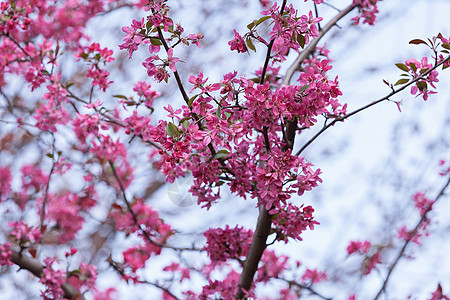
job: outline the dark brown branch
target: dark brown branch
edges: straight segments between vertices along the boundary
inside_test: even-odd
[[[252,240],[251,246],[247,255],[239,281],[237,296],[238,299],[245,299],[245,291],[249,291],[253,282],[254,275],[257,270],[258,264],[267,246],[266,242],[271,228],[272,221],[270,216],[263,203],[259,204],[259,215],[255,231]],[[271,51],[274,41],[273,39],[269,45],[267,50],[266,57],[260,80],[260,84],[264,84],[265,76],[271,55]],[[264,125],[263,132],[265,143],[265,147],[267,151],[270,151],[270,142],[268,136],[268,129]],[[287,2],[287,0],[284,0],[280,9],[280,15],[282,15]]]
[[[407,247],[416,235],[423,223],[428,219],[427,215],[432,209],[432,205],[430,205],[421,218],[415,227],[411,232],[411,237],[405,241],[404,245],[400,250],[394,261],[389,268],[388,272],[384,281],[379,291],[374,300],[378,299],[386,288],[392,273],[400,260],[403,256],[405,252]],[[450,184],[450,176],[448,180],[441,190],[435,198],[432,204],[434,204],[444,195],[445,191]]]
[[[254,274],[256,273],[258,264],[261,259],[262,255],[266,248],[266,241],[271,229],[271,217],[262,203],[259,207],[259,215],[256,228],[252,239],[252,243],[246,259],[245,261],[243,270],[240,277],[239,284],[239,290],[237,296],[238,299],[243,299],[246,291],[250,290],[253,280]]]

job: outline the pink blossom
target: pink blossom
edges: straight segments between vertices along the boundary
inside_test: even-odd
[[[78,290],[82,292],[85,287],[86,291],[94,289],[96,284],[97,274],[96,268],[92,265],[81,263],[79,268],[77,270],[70,272],[73,275],[69,277],[67,281]]]
[[[279,278],[282,274],[288,267],[288,256],[284,255],[277,255],[274,251],[266,250],[263,255],[261,260],[263,264],[259,269],[258,267],[256,282],[267,282],[273,278]]]
[[[415,204],[415,207],[419,210],[421,217],[425,216],[426,213],[431,210],[434,203],[434,201],[430,199],[427,198],[423,192],[418,192],[413,196],[413,200]]]
[[[183,119],[179,116],[178,116],[181,112],[182,110],[180,109],[174,110],[172,106],[170,104],[166,107],[164,107],[165,110],[169,112],[169,114],[167,116],[170,118],[177,118],[179,120]]]
[[[208,78],[204,79],[203,78],[203,72],[201,71],[196,77],[192,75],[191,75],[188,80],[190,83],[194,85],[194,86],[190,91],[191,94],[193,90],[197,88],[202,88],[203,84],[207,82]]]
[[[230,46],[231,51],[236,50],[240,53],[247,52],[247,47],[243,39],[239,33],[234,29],[233,30],[235,34],[235,35],[234,39],[228,42],[228,43]]]
[[[450,174],[450,162],[448,162],[445,160],[440,160],[439,162],[439,166],[442,168],[440,172],[439,173],[440,176],[445,176],[449,174]]]
[[[12,178],[10,169],[7,167],[0,167],[0,202],[7,200],[7,199],[10,195],[12,191],[11,186],[11,182]]]
[[[35,244],[39,242],[42,236],[41,232],[40,232],[39,228],[29,226],[23,221],[18,222],[17,220],[13,222],[8,222],[8,226],[12,228],[12,229],[9,235],[12,239],[21,245],[25,246],[26,245]]]
[[[93,292],[94,300],[113,300],[118,298],[114,297],[112,295],[118,291],[116,289],[111,287],[111,288],[106,289],[105,291],[100,291],[95,289],[91,292]]]
[[[188,268],[184,268],[182,267],[177,263],[171,263],[170,265],[166,266],[163,270],[163,271],[172,272],[174,273],[179,272],[181,275],[179,281],[179,282],[183,282],[183,280],[188,279],[190,279],[190,271]]]
[[[195,44],[199,49],[200,47],[201,49],[200,40],[204,38],[204,35],[200,33],[196,33],[198,34],[189,34],[187,38],[188,40],[192,40],[190,41]]]
[[[179,61],[179,58],[175,57],[173,57],[173,48],[169,48],[167,51],[168,58],[167,59],[167,63],[170,69],[174,72],[176,72],[176,68],[175,63]]]
[[[382,0],[353,0],[353,5],[358,7],[358,10],[361,15],[358,16],[351,19],[353,20],[355,25],[358,25],[360,21],[360,17],[364,19],[363,23],[365,24],[366,23],[373,26],[376,20],[376,15],[379,11],[378,10],[377,3]]]
[[[350,255],[354,253],[362,254],[366,254],[369,252],[371,245],[372,244],[368,241],[361,242],[359,241],[351,241],[348,247],[347,246],[347,251],[348,255]]]
[[[320,282],[324,280],[327,280],[327,276],[326,272],[315,270],[307,269],[303,275],[302,275],[301,279],[304,283],[308,282],[311,284],[319,283]]]
[[[10,243],[8,242],[9,243],[0,244],[0,266],[10,265],[11,266],[15,264],[11,261],[11,257],[13,253],[10,249],[11,247]]]
[[[375,254],[369,257],[365,260],[364,271],[364,275],[366,275],[370,274],[373,269],[375,269],[376,266],[381,263],[381,258],[380,253],[378,250]]]

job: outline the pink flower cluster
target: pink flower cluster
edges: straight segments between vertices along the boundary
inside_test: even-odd
[[[371,247],[371,243],[368,241],[361,242],[359,241],[351,241],[348,247],[347,246],[347,251],[348,255],[350,255],[354,253],[363,254],[367,254],[369,251]]]
[[[83,203],[79,198],[77,194],[67,192],[61,195],[47,194],[48,199],[47,214],[46,216],[48,221],[53,221],[54,223],[53,227],[45,243],[64,244],[74,239],[76,235],[83,225],[85,220],[81,214],[81,211],[90,207],[83,207]]]
[[[426,213],[431,210],[434,203],[434,201],[426,197],[425,193],[421,192],[416,192],[418,193],[414,194],[413,199],[415,206],[419,211],[421,217],[425,216]]]
[[[14,253],[9,249],[11,249],[11,245],[8,241],[7,243],[1,244],[0,245],[0,266],[10,265],[11,266],[15,264],[11,261],[11,255]]]
[[[285,208],[281,209],[276,215],[276,219],[273,221],[277,235],[277,240],[284,240],[286,244],[289,238],[301,241],[302,240],[301,235],[302,232],[308,229],[313,230],[315,225],[319,225],[320,223],[314,220],[312,213],[315,211],[311,206],[302,207],[304,206],[298,207],[289,203]]]
[[[144,233],[154,238],[159,243],[164,243],[173,233],[171,227],[163,222],[158,216],[158,212],[148,205],[139,200],[134,203],[132,207],[135,215],[137,216],[135,220],[132,214],[118,205],[115,205],[111,215],[114,219],[116,228],[128,234],[137,232],[138,235],[142,237]],[[136,219],[137,225],[135,222]]]
[[[69,276],[67,282],[69,283],[79,291],[82,292],[84,288],[86,291],[94,289],[96,285],[97,273],[96,268],[92,265],[81,263],[78,269],[69,272]]]
[[[231,228],[227,225],[224,229],[218,228],[214,229],[210,229],[204,232],[204,236],[206,237],[206,244],[204,248],[213,263],[218,263],[227,261],[229,259],[237,259],[246,255],[249,249],[252,236],[253,236],[253,232],[242,227]]]
[[[231,41],[228,42],[229,46],[230,44],[230,49],[231,51],[235,50],[240,53],[247,52],[248,50],[246,45],[245,42],[240,34],[234,29],[233,28],[235,36]]]
[[[440,172],[439,173],[440,176],[445,176],[450,174],[450,162],[445,160],[440,160],[439,165],[442,168]]]
[[[436,70],[432,70],[427,76],[424,80],[419,80],[416,84],[411,87],[411,94],[419,96],[422,96],[425,101],[428,99],[428,95],[437,93],[430,88],[436,89],[434,83],[440,81],[437,79],[438,73]],[[407,60],[405,63],[406,66],[408,66],[409,74],[411,74],[413,79],[416,78],[429,69],[433,67],[433,64],[429,63],[427,57],[423,57],[420,62],[414,59]]]
[[[47,258],[44,260],[45,266],[44,270],[43,268],[43,273],[39,281],[40,282],[45,285],[45,290],[41,294],[42,298],[45,300],[61,299],[64,295],[64,291],[62,290],[61,286],[66,280],[66,276],[65,272],[61,270],[57,270],[53,269],[53,265],[57,260],[54,258]]]
[[[351,241],[348,247],[347,246],[347,251],[348,255],[356,254],[364,256],[363,267],[363,271],[364,275],[370,274],[377,265],[381,263],[381,255],[380,251],[373,247],[369,241],[359,242],[361,241]]]
[[[52,80],[56,83],[54,83],[47,85],[48,92],[43,95],[42,99],[47,101],[40,104],[33,117],[37,120],[37,123],[34,125],[44,131],[57,132],[56,124],[64,125],[67,124],[69,120],[68,117],[69,114],[64,106],[65,103],[68,103],[67,91],[59,82],[60,76],[53,76]]]
[[[427,213],[433,209],[434,200],[428,199],[424,192],[418,192],[413,195],[413,200],[415,207],[418,211],[421,218],[421,221],[419,225],[416,230],[408,230],[407,226],[403,226],[398,230],[397,234],[399,238],[405,241],[411,241],[419,245],[421,244],[421,236],[429,236],[428,226],[431,221],[427,215]]]
[[[327,280],[327,276],[326,272],[315,270],[307,269],[303,275],[302,274],[301,280],[305,283],[313,284],[318,283],[324,280]]]
[[[376,15],[379,11],[378,10],[377,3],[383,0],[353,0],[353,5],[358,7],[358,12],[359,10],[360,15],[353,18],[351,19],[353,20],[355,25],[359,24],[361,17],[364,21],[363,22],[364,25],[366,23],[373,26],[376,20]]]
[[[2,16],[2,21],[0,25],[0,32],[14,32],[19,29],[23,30],[27,30],[29,26],[32,21],[29,17],[29,14],[33,11],[30,5],[24,1],[17,1],[20,2],[11,6],[9,2],[2,2],[0,7]]]
[[[12,229],[9,235],[9,238],[18,244],[22,247],[27,247],[31,245],[39,243],[42,236],[41,232],[40,232],[39,228],[31,227],[23,221],[16,221],[12,222],[8,222],[8,226],[12,228]]]
[[[100,90],[105,91],[113,81],[108,81],[109,72],[101,68],[100,65],[101,63],[106,64],[106,63],[114,61],[114,58],[112,57],[113,51],[107,48],[102,49],[98,43],[93,43],[86,47],[81,47],[78,51],[74,56],[79,60],[83,60],[90,64],[91,67],[86,76],[93,79],[92,86],[99,86]]]
[[[271,31],[269,34],[274,43],[272,51],[276,54],[278,59],[282,61],[290,48],[298,51],[299,48],[302,48],[309,43],[310,39],[318,36],[318,29],[317,24],[323,19],[320,17],[314,17],[312,11],[309,11],[308,15],[297,16],[297,11],[292,4],[286,7],[282,15],[280,15],[280,8],[275,2],[272,7],[265,11],[261,12],[264,15],[270,16],[274,23]]]
[[[7,200],[10,195],[12,191],[11,186],[11,182],[12,178],[10,169],[7,167],[0,167],[0,203]]]

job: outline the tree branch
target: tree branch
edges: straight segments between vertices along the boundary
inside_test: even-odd
[[[22,269],[25,269],[29,271],[34,275],[40,279],[43,274],[43,270],[45,267],[37,260],[28,256],[26,256],[19,252],[20,251],[10,250],[13,252],[11,256],[11,261]],[[86,299],[84,297],[77,289],[67,282],[60,285],[64,292],[64,297],[68,299],[73,299],[82,300]]]
[[[253,280],[254,274],[256,273],[258,264],[261,259],[262,255],[266,248],[266,241],[271,229],[271,217],[262,203],[259,207],[259,215],[256,228],[253,236],[251,246],[247,255],[241,275],[239,281],[239,290],[237,296],[238,299],[243,299],[246,291],[250,290]]]
[[[378,299],[386,288],[387,285],[392,273],[400,260],[403,256],[405,252],[407,247],[417,233],[419,229],[422,225],[427,219],[427,215],[432,209],[432,205],[430,205],[421,218],[415,227],[411,232],[411,238],[407,239],[402,247],[399,252],[396,258],[390,267],[386,277],[381,287],[374,300]],[[434,204],[444,195],[445,191],[450,184],[450,176],[447,182],[443,187],[436,197],[432,204]]]
[[[353,10],[357,6],[353,5],[349,5],[338,13],[333,19],[331,19],[319,33],[318,37],[313,40],[299,55],[295,61],[288,69],[284,78],[283,77],[282,85],[289,85],[293,75],[300,65],[307,57],[313,53],[316,48],[318,43],[325,35],[331,28],[335,26],[337,22]]]
[[[257,270],[258,264],[267,246],[266,244],[267,238],[270,232],[272,222],[271,217],[262,202],[259,206],[259,215],[257,223],[250,248],[243,266],[243,270],[240,276],[237,295],[237,299],[245,299],[245,295],[246,291],[249,291],[253,282],[254,275]],[[271,50],[274,42],[272,39],[267,50],[266,57],[260,80],[260,85],[264,84],[264,81],[271,54]],[[270,152],[270,144],[268,136],[268,129],[264,125],[263,132],[266,150]],[[287,0],[284,0],[280,9],[280,15],[282,15],[287,2]]]
[[[450,55],[439,63],[425,72],[420,76],[412,80],[406,84],[396,90],[394,90],[386,96],[372,102],[341,117],[336,118],[331,122],[325,126],[304,145],[296,154],[297,156],[301,154],[310,144],[324,132],[329,128],[338,122],[343,121],[348,118],[362,111],[367,109],[388,99],[394,95],[405,89],[411,85],[417,82],[417,81],[425,79],[427,75],[437,68],[445,63],[450,60]]]
[[[240,299],[244,298],[245,292],[249,290],[252,284],[254,275],[257,270],[257,267],[263,253],[267,246],[266,244],[267,238],[270,233],[272,220],[268,212],[264,207],[264,205],[259,205],[259,215],[251,246],[246,259],[243,270],[240,277],[239,284],[239,290],[237,294],[237,298]],[[318,38],[314,39],[300,55],[294,63],[289,69],[282,83],[288,85],[293,74],[301,62],[313,52],[319,41],[336,23],[340,19],[350,12],[355,7],[351,5],[342,11],[326,25],[320,33]],[[265,75],[270,58],[271,50],[273,43],[273,39],[269,45],[261,77],[260,84],[264,83]],[[287,135],[291,134],[295,135],[296,128],[290,128],[288,127],[286,131]],[[266,131],[263,131],[267,150],[270,151],[267,135]],[[283,13],[287,0],[284,0],[280,11],[280,15]]]

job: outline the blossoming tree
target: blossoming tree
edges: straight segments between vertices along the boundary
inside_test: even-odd
[[[159,290],[163,299],[234,299],[263,298],[264,287],[272,289],[268,298],[295,299],[310,295],[325,299],[333,296],[316,289],[316,284],[327,279],[326,271],[300,267],[300,263],[276,252],[274,246],[302,240],[302,233],[318,226],[313,206],[302,204],[302,196],[322,182],[321,171],[301,154],[321,135],[349,118],[382,102],[391,101],[400,106],[392,97],[406,90],[426,101],[436,90],[439,72],[450,66],[449,39],[439,33],[428,39],[414,39],[409,43],[429,47],[430,56],[395,64],[402,74],[397,82],[385,81],[388,91],[385,96],[352,111],[343,103],[338,78],[328,75],[332,68],[329,52],[320,41],[341,20],[348,18],[356,25],[375,25],[379,0],[354,0],[326,21],[318,13],[318,7],[331,4],[323,1],[261,1],[261,18],[246,21],[248,30],[241,32],[235,29],[227,50],[247,55],[263,50],[266,57],[255,70],[256,77],[247,77],[231,69],[223,71],[221,80],[213,81],[202,71],[183,76],[178,72],[185,59],[175,54],[180,47],[202,47],[202,33],[185,33],[183,27],[171,18],[170,0],[137,1],[81,1],[18,0],[1,2],[0,67],[1,118],[0,137],[0,200],[3,216],[0,264],[10,271],[31,272],[42,285],[42,299],[114,299],[114,282],[105,290],[96,285],[97,278],[112,273],[136,288],[143,285]],[[189,191],[203,209],[210,210],[229,191],[238,198],[252,202],[259,215],[254,228],[227,225],[203,231],[203,241],[181,244],[176,237],[184,232],[165,221],[160,211],[147,201],[161,184],[147,179],[145,185],[136,169],[143,165],[161,172],[169,184],[189,174],[194,178]],[[403,243],[393,260],[382,261],[383,248],[367,240],[351,241],[347,249],[348,256],[361,256],[362,276],[368,275],[382,264],[388,267],[375,299],[385,293],[392,273],[410,243],[420,243],[426,234],[433,205],[444,196],[450,173],[448,163],[441,160],[442,174],[448,180],[434,198],[419,191],[413,198],[419,218],[416,227],[399,227],[397,238]],[[109,67],[116,58],[113,51],[89,36],[86,25],[91,18],[106,18],[107,13],[133,6],[146,14],[122,25],[123,40],[119,47],[131,61],[140,60],[138,53],[146,55],[140,63],[146,71],[147,79],[133,83],[133,94],[112,93],[124,87],[110,79]],[[173,83],[184,104],[167,100],[159,111],[157,103],[165,96],[154,87]],[[158,280],[148,280],[146,275],[147,266],[159,261]],[[437,283],[430,299],[448,299],[441,285]],[[317,128],[316,133],[302,146],[295,138]],[[126,249],[113,247],[105,254],[106,243],[130,244]],[[90,253],[79,253],[85,243],[90,243]],[[132,147],[136,142],[144,153]],[[146,192],[137,193],[135,187],[140,187]],[[356,299],[357,295],[349,294],[347,299]],[[127,68],[113,72],[131,72]],[[298,58],[288,64],[293,54]]]

